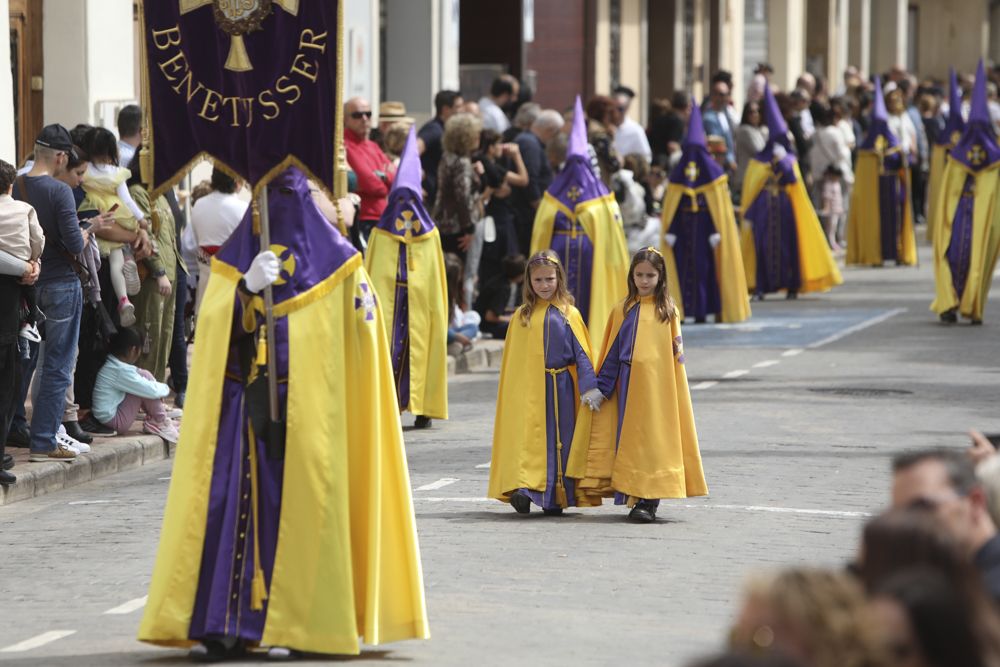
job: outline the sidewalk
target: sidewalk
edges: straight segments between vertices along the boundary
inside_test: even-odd
[[[175,447],[156,436],[142,434],[138,431],[112,438],[94,438],[91,453],[81,455],[71,463],[59,462],[29,463],[29,449],[7,447],[6,451],[15,457],[15,467],[10,471],[17,476],[17,483],[10,486],[0,486],[0,506],[54,492],[171,457]],[[473,350],[448,358],[448,375],[452,375],[500,368],[503,340],[479,340]]]

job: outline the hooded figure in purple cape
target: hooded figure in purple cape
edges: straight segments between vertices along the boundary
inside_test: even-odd
[[[931,152],[928,185],[927,218],[927,239],[933,243],[935,229],[938,223],[937,214],[941,210],[939,204],[944,171],[952,148],[957,144],[965,127],[965,121],[962,116],[961,110],[962,102],[962,93],[957,81],[957,76],[954,68],[950,68],[949,109],[945,125],[935,139]]]
[[[825,291],[843,281],[812,203],[805,188],[797,160],[793,152],[787,125],[768,84],[765,88],[764,111],[769,130],[769,137],[764,149],[752,158],[745,173],[741,200],[743,207],[743,256],[748,288],[761,300],[768,293],[785,290],[787,298],[795,298],[799,293]]]
[[[917,255],[910,195],[910,172],[906,157],[901,150],[899,141],[890,128],[880,80],[876,76],[873,110],[869,130],[859,147],[848,220],[846,263],[880,266],[886,261],[892,261],[899,265],[917,265]]]
[[[1000,208],[997,203],[1000,168],[1000,152],[987,106],[986,77],[983,62],[979,61],[972,95],[970,114],[962,135],[950,152],[944,173],[937,213],[939,223],[934,232],[933,249],[936,286],[936,297],[931,306],[943,322],[954,323],[959,314],[976,324],[981,323],[1000,248]]]
[[[700,109],[695,105],[692,110],[680,160],[671,173],[664,199],[661,222],[663,243],[661,249],[667,268],[669,290],[682,318],[693,317],[696,322],[704,322],[709,313],[719,322],[741,322],[751,315],[737,227],[727,178],[723,169],[708,152]]]
[[[586,118],[578,95],[575,104],[573,126],[569,139],[565,166],[546,191],[537,210],[531,239],[531,255],[550,248],[556,252],[566,272],[569,290],[575,298],[575,304],[587,325],[591,338],[597,340],[602,336],[608,316],[615,304],[627,295],[626,276],[630,260],[619,207],[615,199],[591,168],[587,147]]]
[[[379,306],[357,251],[328,223],[313,202],[304,174],[292,167],[267,184],[272,245],[264,253],[252,210],[213,259],[210,281],[202,304],[185,414],[164,516],[160,543],[139,639],[167,646],[190,646],[199,641],[205,658],[234,657],[250,646],[262,645],[322,653],[359,653],[359,636],[370,644],[428,636],[413,509],[398,410]],[[259,413],[268,409],[255,390],[266,384],[266,336],[275,336],[281,420],[285,423],[285,438],[261,437]],[[258,264],[271,255],[275,330],[266,331]]]
[[[415,132],[411,127],[388,199],[388,203],[371,235],[365,261],[375,291],[386,314],[387,336],[389,340],[399,408],[417,414],[416,427],[423,428],[430,426],[431,418],[447,419],[448,413],[447,378],[447,334],[450,317],[442,247],[438,229],[423,205],[421,189],[421,167]]]

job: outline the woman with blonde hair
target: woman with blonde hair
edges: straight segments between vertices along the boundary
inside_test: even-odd
[[[809,667],[880,667],[886,665],[861,585],[846,574],[824,569],[790,568],[774,574],[756,575],[746,585],[743,605],[730,636],[731,648],[742,651],[783,653]]]

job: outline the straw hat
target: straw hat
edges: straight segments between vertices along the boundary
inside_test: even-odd
[[[399,101],[385,101],[380,104],[379,109],[379,123],[382,124],[386,123],[403,122],[410,124],[415,122],[414,118],[407,116],[406,108],[404,103]]]

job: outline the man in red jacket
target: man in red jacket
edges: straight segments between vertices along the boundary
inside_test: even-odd
[[[357,179],[356,193],[360,196],[361,202],[356,224],[352,229],[353,240],[359,249],[364,251],[371,230],[378,221],[387,203],[387,198],[395,173],[395,169],[391,161],[375,143],[368,138],[371,125],[372,113],[370,104],[364,98],[356,97],[347,101],[344,106],[344,138],[347,160]]]

